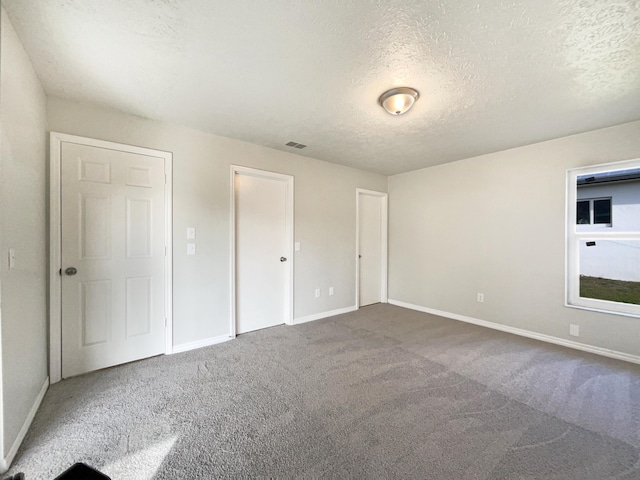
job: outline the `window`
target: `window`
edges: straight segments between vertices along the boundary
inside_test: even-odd
[[[612,202],[611,198],[605,198],[601,199],[579,199],[577,202],[577,224],[582,225],[592,224],[593,225],[601,225],[610,227],[612,222]]]
[[[599,200],[595,200],[592,202],[593,208],[593,224],[611,224],[611,199],[601,199]]]
[[[567,236],[567,305],[572,306],[640,317],[640,159],[628,162],[572,170],[568,171]]]

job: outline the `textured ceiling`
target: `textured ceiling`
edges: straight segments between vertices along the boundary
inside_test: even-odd
[[[105,106],[152,119],[176,123],[278,149],[385,174],[393,174],[571,134],[640,119],[640,0],[486,0],[396,1],[335,0],[331,1],[181,0],[6,0],[2,1],[49,95]],[[376,102],[381,92],[396,86],[416,87],[422,97],[408,114],[397,118],[386,113]],[[303,151],[283,146],[289,140],[309,145]]]

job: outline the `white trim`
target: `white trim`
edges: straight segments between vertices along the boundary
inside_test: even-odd
[[[212,337],[201,340],[190,342],[185,343],[173,346],[173,352],[174,354],[188,351],[200,348],[214,345],[228,341],[233,339],[228,335],[224,335],[216,337]]]
[[[323,312],[316,314],[308,315],[303,317],[295,318],[293,321],[293,325],[297,325],[309,322],[334,316],[351,312],[356,311],[357,307],[354,305],[352,306]]]
[[[631,363],[640,364],[640,356],[600,347],[585,344],[527,330],[457,314],[434,309],[391,299],[389,299],[389,303],[393,305],[434,315],[468,323],[525,337],[578,350],[587,352],[602,356],[616,359],[626,361]]]
[[[83,137],[55,132],[50,132],[50,239],[49,284],[50,300],[49,314],[50,318],[49,375],[51,384],[59,382],[62,378],[62,365],[61,278],[60,273],[61,263],[61,146],[63,142],[71,143],[161,158],[164,160],[164,172],[166,177],[165,190],[165,244],[166,248],[165,265],[165,316],[166,320],[165,335],[165,354],[172,353],[173,333],[172,300],[172,266],[173,260],[172,237],[172,179],[173,175],[172,162],[172,153],[158,150]]]
[[[239,174],[271,179],[275,179],[286,182],[287,188],[286,211],[286,218],[287,258],[289,258],[286,282],[286,290],[288,297],[285,307],[285,324],[293,326],[294,302],[294,184],[294,177],[290,175],[235,165],[230,165],[230,271],[230,330],[229,337],[234,338],[237,334],[236,303],[236,230],[235,219],[236,215],[235,202],[235,175]]]
[[[50,231],[49,256],[49,374],[51,384],[59,382],[62,378],[62,361],[61,312],[61,280],[60,276],[61,262],[61,227],[60,223],[61,215],[61,146],[62,138],[51,131],[50,138],[50,196],[49,227]]]
[[[168,152],[163,152],[165,163],[165,266],[165,317],[166,321],[165,328],[165,354],[169,354],[173,353],[173,242],[172,244],[173,233],[173,154]]]
[[[235,219],[235,177],[236,173],[232,165],[230,171],[230,199],[229,201],[230,207],[230,269],[229,273],[230,279],[230,317],[229,338],[235,338],[237,334],[236,329],[236,285],[235,274],[236,270],[235,239],[236,224]]]
[[[26,435],[48,389],[49,385],[49,377],[47,377],[44,382],[41,389],[36,398],[14,442],[8,452],[6,457],[2,458],[0,461],[0,473],[5,473],[9,468],[20,446]]]
[[[596,308],[588,306],[574,305],[565,302],[565,307],[594,312],[611,315],[628,317],[633,318],[639,318],[640,316],[637,314],[607,310],[600,308]],[[611,301],[612,305],[617,305],[617,303]],[[608,303],[610,302],[602,301],[604,303]]]
[[[359,224],[360,211],[359,204],[360,195],[362,194],[380,197],[381,203],[381,292],[380,297],[382,303],[388,303],[388,193],[380,192],[366,189],[356,188],[356,267],[355,278],[356,282],[355,289],[355,303],[356,309],[360,307],[359,300],[360,283],[359,266],[359,241],[360,237]]]

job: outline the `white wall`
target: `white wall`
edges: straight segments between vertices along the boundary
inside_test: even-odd
[[[0,284],[3,428],[2,462],[14,453],[19,435],[25,431],[24,427],[47,379],[46,264],[47,232],[46,209],[46,96],[3,8],[0,13],[1,18],[0,43]],[[16,264],[14,269],[8,270],[8,248],[15,248]]]
[[[636,240],[622,239],[612,240],[594,239],[595,245],[587,246],[585,240],[580,240],[579,253],[579,275],[625,281],[640,282],[640,242]]]
[[[565,226],[567,169],[640,157],[640,121],[627,124],[389,177],[390,217],[390,299],[487,321],[640,356],[640,319],[587,311],[565,307]],[[569,323],[580,324],[580,338],[568,337]],[[477,303],[477,292],[485,293],[485,303]]]
[[[193,130],[50,97],[48,101],[48,122],[50,130],[173,152],[174,184],[174,344],[178,345],[228,334],[230,313],[229,257],[230,251],[230,164],[236,164],[288,174],[295,176],[295,241],[301,242],[301,251],[295,254],[294,288],[295,292],[294,317],[298,318],[333,310],[353,306],[355,295],[355,188],[386,191],[387,181],[386,177],[299,156]],[[186,256],[186,227],[197,227],[197,256]],[[319,300],[314,297],[314,291],[319,286],[325,293]],[[331,285],[335,288],[335,295],[330,297],[325,294]]]

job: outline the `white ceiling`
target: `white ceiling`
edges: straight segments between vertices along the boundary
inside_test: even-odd
[[[209,132],[383,174],[392,174],[640,119],[640,0],[442,0],[436,1],[294,0],[2,0],[48,95],[101,105],[153,119],[189,126]],[[412,111],[401,117],[389,116],[376,102],[381,92],[396,86],[412,86],[422,94]],[[303,151],[283,146],[289,140],[309,145]]]

